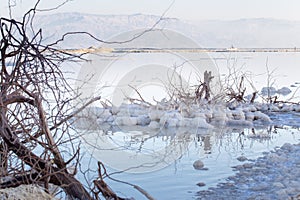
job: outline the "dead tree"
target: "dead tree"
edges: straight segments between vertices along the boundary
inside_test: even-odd
[[[70,131],[70,119],[86,106],[99,99],[98,97],[92,99],[76,111],[71,103],[77,96],[72,94],[73,91],[65,79],[60,67],[63,62],[68,61],[76,61],[81,60],[81,55],[75,55],[57,50],[54,45],[42,45],[42,30],[33,31],[32,22],[36,9],[34,8],[25,14],[21,21],[17,21],[13,19],[0,18],[0,57],[1,64],[0,79],[0,174],[1,177],[0,188],[15,187],[22,184],[43,184],[46,192],[50,184],[56,185],[63,189],[66,194],[72,198],[86,200],[95,198],[94,194],[90,194],[80,181],[76,179],[75,174],[68,171],[69,164],[74,163],[76,167],[79,161],[80,151],[79,147],[72,142],[74,137]]]
[[[204,79],[203,83],[200,84],[197,88],[195,93],[196,97],[197,100],[201,100],[203,95],[205,100],[209,100],[211,93],[210,84],[211,80],[215,77],[211,75],[213,74],[212,73],[211,71],[209,72],[205,71],[204,74]],[[205,96],[204,94],[205,92]]]
[[[244,102],[245,100],[244,101],[244,96],[246,91],[246,87],[244,87],[244,76],[242,76],[238,85],[237,90],[236,92],[233,88],[228,88],[229,92],[228,91],[227,95],[229,98],[228,102],[232,101],[233,100],[237,101],[238,102]],[[252,104],[254,100],[255,99],[256,93],[253,93],[253,97],[254,99],[251,99]]]

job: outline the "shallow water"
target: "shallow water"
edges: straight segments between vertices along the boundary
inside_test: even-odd
[[[242,163],[236,159],[240,156],[244,156],[250,159],[254,159],[263,155],[263,152],[271,151],[274,147],[281,146],[285,143],[299,143],[300,139],[300,131],[298,127],[300,123],[300,116],[296,113],[287,113],[283,114],[275,113],[271,113],[270,115],[274,123],[269,126],[250,128],[244,128],[240,127],[232,128],[224,127],[212,130],[198,129],[199,130],[185,129],[172,129],[152,130],[135,127],[108,127],[103,131],[90,131],[83,136],[83,140],[90,145],[84,145],[93,155],[93,157],[102,161],[106,164],[108,173],[112,173],[128,169],[128,171],[111,175],[111,177],[140,186],[156,199],[193,199],[197,197],[197,192],[217,185],[217,183],[225,181],[226,177],[235,174],[231,167]],[[132,197],[136,199],[143,199],[144,197],[130,186],[106,179],[106,180],[114,191],[118,192],[121,196]],[[207,170],[198,170],[194,169],[193,164],[196,160],[201,160]],[[196,186],[199,182],[206,183],[204,187]]]
[[[89,153],[96,159],[102,161],[106,166],[108,173],[112,173],[111,177],[140,186],[156,199],[196,199],[198,191],[212,187],[223,181],[229,176],[234,174],[232,167],[242,163],[236,159],[241,155],[251,159],[262,156],[263,152],[272,151],[276,146],[281,146],[285,143],[299,143],[300,137],[300,113],[269,113],[275,123],[270,126],[257,127],[253,129],[238,127],[234,128],[222,127],[214,130],[178,128],[153,130],[134,126],[130,127],[100,127],[105,129],[85,132],[82,141],[89,144],[84,146]],[[210,57],[214,62],[221,76],[229,73],[228,68],[235,68],[247,74],[250,81],[258,91],[267,84],[267,67],[274,72],[271,77],[275,87],[278,89],[284,86],[289,87],[295,94],[293,101],[299,101],[299,78],[298,74],[300,57],[300,53],[211,53]],[[143,66],[149,62],[171,67],[175,60],[167,60],[165,56],[157,56],[150,54],[155,58],[164,60],[146,59],[144,54],[141,59],[138,54],[135,60],[130,58],[128,62],[120,66]],[[122,196],[139,199],[145,198],[131,186],[106,179],[112,189]],[[200,159],[208,170],[194,170],[193,163]],[[87,153],[84,159],[85,167],[96,166],[95,162]],[[109,85],[117,85],[111,81],[116,79],[104,73],[102,81]],[[120,70],[117,62],[110,66],[111,74],[116,75]],[[101,97],[109,98],[111,91],[107,92],[101,90]],[[153,94],[158,95],[156,87],[149,96],[149,101],[153,98]],[[247,87],[246,93],[251,95],[253,89],[245,83]],[[199,187],[196,183],[205,183],[204,187]],[[128,72],[131,68],[121,68]],[[127,172],[112,174],[123,170]],[[95,172],[91,172],[89,176],[94,176]],[[125,71],[120,77],[126,76]],[[200,69],[206,70],[205,66]],[[141,95],[145,95],[142,90]]]

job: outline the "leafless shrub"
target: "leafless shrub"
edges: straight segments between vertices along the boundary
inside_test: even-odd
[[[76,178],[77,168],[80,161],[80,145],[74,142],[77,136],[72,129],[72,118],[90,104],[100,99],[100,97],[95,97],[84,103],[76,111],[72,101],[79,97],[68,84],[61,69],[61,64],[68,61],[75,62],[83,60],[81,54],[74,54],[54,48],[57,43],[46,45],[42,43],[43,39],[42,30],[34,31],[32,24],[39,0],[35,7],[27,12],[20,21],[7,18],[0,18],[0,51],[1,55],[0,88],[0,173],[1,179],[0,188],[15,187],[24,184],[40,184],[49,192],[50,185],[55,185],[63,189],[65,193],[73,199],[95,199],[96,193],[91,194],[87,188]],[[101,191],[105,197],[105,189]],[[115,199],[120,198],[115,195]]]

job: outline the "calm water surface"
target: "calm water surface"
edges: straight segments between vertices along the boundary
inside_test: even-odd
[[[145,128],[131,127],[107,127],[103,130],[84,132],[82,139],[84,147],[87,152],[83,160],[86,168],[96,165],[96,160],[101,160],[106,165],[108,173],[112,174],[111,177],[137,185],[144,189],[156,199],[195,199],[197,192],[215,186],[220,182],[225,181],[227,177],[233,175],[232,167],[241,163],[236,159],[240,156],[244,156],[251,160],[263,155],[263,152],[270,151],[276,147],[281,146],[285,143],[299,143],[300,137],[300,115],[296,113],[288,113],[286,114],[270,114],[276,124],[270,126],[258,127],[252,129],[240,127],[234,128],[224,127],[212,130],[174,129],[150,130]],[[273,72],[272,76],[275,88],[290,87],[299,97],[299,77],[300,53],[218,53],[210,55],[217,67],[221,76],[228,73],[228,68],[233,67],[246,72],[258,92],[267,82],[266,76],[267,67]],[[112,189],[122,196],[138,199],[146,199],[131,186],[106,179]],[[201,160],[207,170],[194,170],[193,163],[197,160]],[[204,188],[196,185],[200,182],[205,183]],[[92,178],[96,173],[91,171],[88,178]],[[300,99],[296,97],[295,102]],[[249,93],[253,92],[250,88]],[[93,157],[91,160],[90,153]]]
[[[101,160],[106,164],[108,173],[118,172],[129,168],[131,163],[135,167],[128,171],[110,175],[114,178],[138,185],[144,189],[156,199],[192,199],[196,197],[196,192],[202,190],[215,186],[220,182],[225,181],[227,177],[233,175],[232,167],[242,163],[236,159],[240,156],[244,156],[251,160],[263,155],[263,152],[270,151],[276,147],[281,146],[285,143],[299,143],[300,139],[300,132],[296,125],[300,123],[299,115],[291,113],[288,114],[270,114],[276,124],[270,126],[251,128],[222,128],[211,130],[191,130],[183,129],[161,130],[151,131],[135,127],[126,127],[110,129],[104,131],[96,131],[85,135],[83,139],[90,145],[84,146],[92,153],[94,158]],[[113,190],[127,197],[133,197],[137,199],[143,199],[145,198],[130,186],[106,179]],[[201,160],[207,170],[198,170],[194,169],[193,164],[196,160]],[[104,142],[110,142],[111,146],[103,146],[99,140],[106,138]],[[202,188],[196,185],[201,182],[207,185]],[[146,165],[142,165],[143,161]]]

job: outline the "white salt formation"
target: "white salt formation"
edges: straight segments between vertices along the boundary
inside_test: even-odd
[[[94,117],[96,117],[99,124],[107,124],[121,126],[147,126],[152,129],[178,127],[188,127],[209,129],[218,126],[245,126],[252,127],[255,123],[264,124],[269,124],[271,121],[267,114],[266,114],[261,111],[269,111],[300,110],[300,106],[282,106],[262,104],[237,104],[227,107],[223,105],[182,105],[175,109],[166,105],[165,108],[158,106],[147,106],[131,104],[123,104],[118,108],[113,107],[101,108],[91,108],[94,113]]]
[[[31,185],[20,185],[19,187],[13,188],[0,189],[0,199],[3,200],[55,200],[56,198],[47,193],[41,188],[39,186]]]
[[[193,164],[193,166],[196,170],[200,170],[204,167],[204,163],[200,160],[196,160]]]
[[[226,126],[241,126],[252,127],[256,125],[264,125],[273,123],[267,113],[274,112],[300,112],[300,104],[282,103],[261,103],[255,102],[251,103],[247,103],[247,98],[245,98],[245,102],[232,101],[228,104],[217,102],[213,103],[209,103],[205,100],[197,101],[198,100],[174,101],[168,101],[165,99],[155,105],[142,104],[123,104],[118,107],[113,106],[102,108],[96,107],[88,108],[84,114],[96,120],[98,125],[106,124],[116,126],[139,126],[148,127],[151,129],[183,127],[210,129],[215,127]],[[275,94],[280,95],[287,95],[291,93],[290,89],[286,87],[277,90],[275,87],[263,87],[260,94],[270,97]],[[250,101],[252,94],[248,98],[248,102]]]

